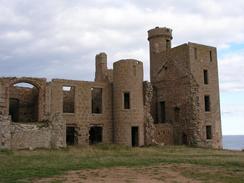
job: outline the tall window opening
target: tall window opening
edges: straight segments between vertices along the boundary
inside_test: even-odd
[[[102,88],[91,88],[92,102],[92,113],[94,113],[98,114],[102,113]]]
[[[206,95],[204,96],[205,110],[206,112],[210,111],[210,96]]]
[[[206,126],[206,139],[212,139],[212,127],[209,125],[210,126]]]
[[[165,101],[160,101],[159,104],[159,109],[158,113],[159,117],[159,122],[161,123],[165,123],[166,119],[165,106]]]
[[[130,109],[130,93],[128,92],[124,92],[124,109]]]
[[[10,86],[9,91],[9,115],[10,115],[13,122],[37,122],[38,120],[38,116],[39,90],[33,85],[28,83],[22,82]]]
[[[212,60],[212,51],[209,51],[210,62],[212,62],[213,58]]]
[[[71,86],[63,86],[62,91],[63,89],[63,113],[74,113],[75,109],[74,111],[74,107],[75,91],[75,87]]]
[[[89,143],[92,144],[97,144],[102,142],[102,140],[103,128],[99,126],[92,126],[89,131]]]
[[[194,48],[194,58],[197,59],[198,57],[197,48]]]
[[[209,83],[208,80],[208,70],[203,70],[204,78],[204,84],[208,84]]]

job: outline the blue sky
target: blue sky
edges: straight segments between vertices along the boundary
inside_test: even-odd
[[[85,80],[94,80],[94,58],[97,53],[105,51],[108,55],[108,64],[111,68],[114,61],[124,58],[134,58],[144,61],[145,79],[149,79],[149,54],[147,36],[147,30],[159,26],[166,26],[173,29],[173,45],[175,46],[189,41],[218,47],[219,74],[220,82],[222,123],[223,134],[244,134],[244,79],[243,75],[244,67],[244,0],[224,0],[220,1],[214,0],[184,0],[180,1],[172,0],[116,0],[93,0],[89,1],[79,0],[37,0],[33,1],[27,0],[0,0],[0,76],[26,76],[54,78],[61,78]]]

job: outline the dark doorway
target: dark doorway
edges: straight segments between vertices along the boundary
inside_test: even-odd
[[[66,144],[69,145],[74,145],[75,143],[75,127],[66,127]]]
[[[132,147],[134,147],[139,146],[139,138],[138,127],[132,127],[131,129],[131,133]]]
[[[183,145],[187,145],[188,144],[187,140],[187,136],[184,132],[182,135],[182,143]]]
[[[19,100],[14,98],[10,98],[9,101],[9,116],[10,114],[13,122],[18,122],[19,120]]]
[[[102,142],[102,131],[103,131],[102,127],[96,126],[94,126],[90,128],[89,133],[89,143],[92,144],[97,144]]]

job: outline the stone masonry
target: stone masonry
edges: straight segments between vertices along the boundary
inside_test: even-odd
[[[107,69],[107,53],[100,53],[96,55],[96,70],[94,82],[62,79],[54,79],[49,82],[44,78],[17,77],[0,77],[0,148],[13,149],[60,148],[70,145],[84,145],[102,143],[109,143],[122,144],[130,146],[159,145],[188,145],[213,148],[222,148],[222,138],[220,112],[219,89],[216,48],[191,42],[171,48],[172,29],[157,27],[148,31],[148,37],[150,52],[150,82],[143,80],[143,62],[133,59],[125,59],[114,62],[113,69]]]

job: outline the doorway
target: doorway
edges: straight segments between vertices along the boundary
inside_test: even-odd
[[[14,98],[10,98],[9,101],[9,114],[11,117],[13,122],[18,122],[19,120],[19,99]]]
[[[99,126],[92,126],[91,128],[90,126],[89,135],[89,143],[92,144],[97,144],[102,142],[102,134],[103,128]]]
[[[132,147],[135,147],[139,146],[139,134],[138,130],[139,132],[138,127],[132,127],[131,130],[131,137]]]
[[[66,144],[69,145],[74,145],[75,143],[75,127],[66,127]]]

